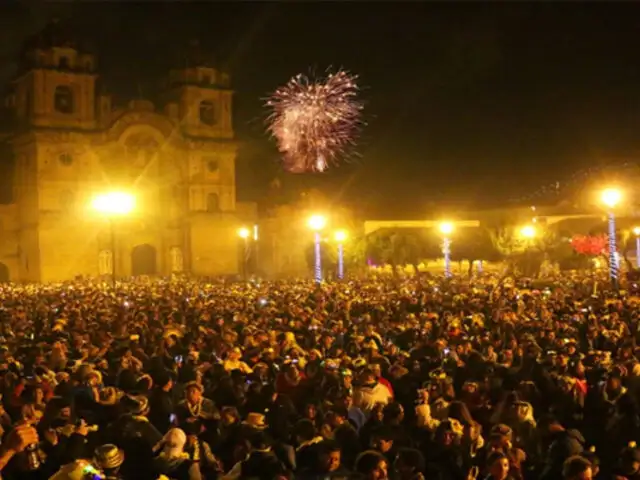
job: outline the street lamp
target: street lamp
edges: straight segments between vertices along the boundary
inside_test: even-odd
[[[616,250],[616,231],[615,216],[614,212],[615,208],[621,201],[623,196],[621,190],[614,188],[607,188],[601,192],[601,202],[607,207],[609,242],[609,274],[611,283],[613,288],[617,290],[619,281],[618,276],[618,270]]]
[[[447,278],[451,277],[451,242],[450,235],[454,232],[454,227],[453,223],[449,222],[443,222],[439,224],[439,229],[443,236],[443,242],[442,249],[444,257],[445,277]]]
[[[239,237],[243,240],[244,251],[243,254],[243,275],[246,279],[248,276],[248,272],[249,268],[248,267],[249,257],[250,253],[248,240],[251,234],[250,230],[244,227],[239,228],[237,232]]]
[[[116,284],[116,250],[115,225],[115,218],[122,217],[129,215],[135,209],[136,201],[135,196],[128,193],[115,191],[117,192],[110,192],[97,195],[92,199],[91,206],[94,211],[105,216],[109,220],[110,228],[112,264],[111,266],[113,287],[115,288]]]
[[[528,240],[530,240],[536,237],[537,233],[536,228],[532,225],[527,225],[523,227],[522,227],[520,231],[520,235],[524,238]]]
[[[321,231],[326,225],[327,221],[325,217],[321,215],[312,215],[308,220],[308,225],[314,232],[314,276],[316,283],[320,284],[322,281],[321,250]]]
[[[640,270],[640,227],[633,227],[633,232],[636,238],[636,265]]]
[[[338,244],[338,279],[342,280],[344,277],[344,243],[347,238],[347,232],[343,230],[339,230],[334,233],[334,238]]]

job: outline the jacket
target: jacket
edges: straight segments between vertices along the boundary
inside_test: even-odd
[[[392,397],[387,387],[379,383],[364,385],[355,389],[354,394],[354,406],[359,407],[367,416],[372,411],[376,404],[387,405],[392,398]]]

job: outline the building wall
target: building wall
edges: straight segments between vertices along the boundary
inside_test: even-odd
[[[169,102],[159,114],[154,104],[144,100],[131,101],[127,108],[112,109],[109,98],[95,96],[94,57],[50,49],[34,53],[36,60],[47,68],[32,67],[15,80],[13,103],[17,129],[10,133],[9,139],[16,162],[13,184],[14,204],[0,208],[0,262],[9,269],[11,280],[53,282],[71,279],[79,275],[94,277],[110,273],[114,264],[117,278],[140,272],[140,258],[155,256],[155,274],[169,275],[178,269],[198,275],[227,275],[239,272],[238,227],[257,220],[246,216],[256,208],[236,209],[235,164],[236,151],[231,121],[231,90],[216,87],[214,69],[202,69],[213,80],[210,85],[188,85],[189,75],[172,72],[174,82]],[[136,210],[126,218],[107,219],[90,209],[91,200],[97,194],[115,190],[127,191],[136,195]],[[56,89],[61,86],[72,96],[72,107],[65,112],[56,102]],[[55,69],[63,56],[73,71]],[[209,119],[200,116],[202,101],[207,101]]]

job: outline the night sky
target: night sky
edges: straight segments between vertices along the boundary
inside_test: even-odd
[[[565,180],[579,171],[617,162],[635,162],[640,156],[640,3],[458,3],[288,2],[284,3],[88,2],[35,5],[5,0],[0,7],[0,81],[11,77],[21,42],[55,16],[73,26],[82,38],[89,38],[98,54],[107,89],[119,98],[137,96],[154,97],[158,84],[181,48],[195,38],[230,69],[235,90],[235,128],[242,147],[238,163],[239,199],[265,200],[271,180],[279,177],[281,197],[316,185],[334,201],[354,206],[369,217],[420,217],[434,204],[472,208],[501,205],[552,182]],[[277,151],[264,132],[264,97],[298,72],[321,71],[330,66],[344,68],[360,76],[367,125],[357,147],[358,158],[322,175],[290,175],[280,171]]]

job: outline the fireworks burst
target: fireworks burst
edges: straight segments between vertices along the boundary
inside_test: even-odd
[[[310,172],[321,172],[348,154],[348,150],[355,145],[355,139],[360,129],[362,105],[357,96],[359,90],[356,83],[357,77],[342,70],[321,79],[311,79],[301,74],[294,77],[284,86],[278,89],[268,100],[266,104],[271,110],[268,120],[268,131],[276,140],[278,148],[282,154],[285,168],[293,173]]]

